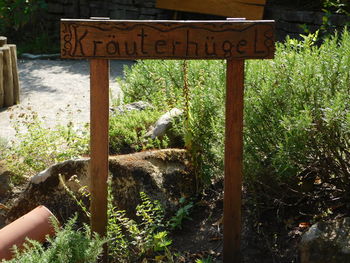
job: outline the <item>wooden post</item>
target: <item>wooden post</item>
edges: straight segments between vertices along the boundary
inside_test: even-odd
[[[108,163],[109,148],[108,147],[108,133],[109,111],[109,60],[101,59],[90,59],[90,101],[91,105],[90,116],[91,124],[90,151],[90,155],[91,201],[91,205],[90,209],[91,213],[91,225],[92,231],[97,233],[102,237],[106,236],[107,216],[107,197]],[[107,262],[106,254],[103,262]]]
[[[0,51],[0,107],[1,109],[4,105],[4,95],[3,78],[3,53],[4,52]]]
[[[7,107],[12,106],[14,101],[13,90],[13,82],[12,67],[10,51],[10,48],[5,46],[6,47],[1,47],[0,49],[3,53],[3,79],[4,99],[4,106]]]
[[[243,105],[244,83],[244,60],[227,60],[226,87],[226,119],[225,142],[225,168],[224,191],[224,240],[223,263],[235,263],[240,262],[241,215],[241,195],[242,189],[243,157]]]
[[[12,44],[8,44],[10,45],[6,45],[10,48],[11,62],[12,66],[13,84],[13,98],[14,96],[13,104],[18,104],[20,101],[20,95],[19,78],[18,71],[17,58],[17,54],[16,45]]]
[[[0,36],[0,47],[1,47],[7,44],[7,38],[3,36]]]

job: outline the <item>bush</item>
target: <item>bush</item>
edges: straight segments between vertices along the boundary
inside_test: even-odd
[[[144,111],[134,111],[136,110],[118,114],[113,114],[110,119],[109,126],[109,150],[111,154],[121,154],[130,153],[143,150],[150,148],[157,148],[166,147],[167,143],[167,139],[162,140],[147,138],[145,136],[148,130],[158,119],[162,115],[161,111],[148,110]]]
[[[314,36],[304,37],[303,41],[288,39],[285,44],[277,44],[275,60],[246,62],[245,123],[244,133],[245,149],[245,177],[247,183],[270,180],[297,183],[301,174],[317,174],[325,180],[335,177],[339,179],[339,183],[347,183],[349,178],[349,134],[350,36],[346,29],[340,37],[336,36],[325,40],[319,48],[314,43]],[[141,61],[126,71],[125,80],[122,84],[126,99],[130,102],[136,100],[145,100],[151,102],[159,108],[179,107],[188,112],[182,128],[196,166],[204,181],[222,173],[223,164],[225,63],[218,61],[189,61],[187,73],[182,61]]]
[[[183,134],[184,140],[187,147],[193,158],[193,162],[203,181],[207,182],[216,175],[221,173],[223,166],[222,157],[223,137],[224,131],[222,127],[224,123],[224,114],[223,107],[225,85],[223,85],[225,78],[225,64],[220,61],[187,61],[189,62],[177,61],[146,60],[139,62],[131,68],[126,68],[125,73],[125,81],[119,80],[124,93],[126,102],[131,102],[139,100],[147,101],[151,103],[160,111],[165,111],[175,107],[185,110],[185,116],[182,122],[176,127],[177,133]]]
[[[245,132],[246,174],[255,179],[265,174],[273,174],[278,178],[282,180],[294,179],[303,172],[307,174],[316,174],[326,179],[335,176],[345,183],[350,175],[349,157],[350,149],[349,144],[350,122],[350,95],[349,91],[350,79],[350,35],[346,30],[341,38],[335,37],[328,39],[319,47],[314,46],[308,37],[304,42],[288,39],[285,44],[278,44],[274,61],[251,62],[247,68],[245,123],[246,127]]]

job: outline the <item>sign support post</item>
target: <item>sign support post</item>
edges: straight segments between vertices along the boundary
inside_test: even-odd
[[[138,20],[128,21],[97,19],[90,20],[78,19],[61,19],[61,57],[71,59],[90,59],[91,113],[91,159],[90,163],[91,193],[91,229],[102,237],[106,235],[107,221],[107,190],[108,168],[108,126],[109,104],[109,59],[223,59],[227,60],[226,93],[225,159],[224,206],[224,238],[223,259],[224,263],[240,263],[241,213],[241,205],[243,162],[243,106],[244,84],[244,59],[270,59],[274,57],[274,21],[255,21],[231,19],[226,21],[146,21]],[[107,262],[106,252],[103,261]]]
[[[227,60],[226,85],[226,99],[225,142],[224,169],[225,173],[224,182],[224,217],[223,221],[224,229],[224,245],[223,254],[224,262],[240,262],[240,248],[241,226],[241,199],[243,158],[243,107],[244,79],[244,60]]]
[[[109,108],[109,60],[105,59],[90,59],[90,113],[90,131],[91,135],[90,140],[90,148],[91,156],[90,160],[91,200],[90,208],[91,214],[91,225],[92,231],[97,233],[101,236],[106,236],[107,216],[107,191],[108,169],[108,162],[109,150],[108,146]]]

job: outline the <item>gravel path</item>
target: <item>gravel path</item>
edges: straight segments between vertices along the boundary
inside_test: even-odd
[[[15,132],[10,123],[11,116],[17,116],[23,112],[26,112],[31,110],[38,113],[40,117],[44,118],[46,127],[53,127],[58,123],[64,124],[69,121],[73,121],[77,125],[82,125],[89,121],[90,108],[89,101],[89,63],[85,60],[18,60],[21,93],[20,96],[21,104],[6,108],[0,110],[0,137],[11,141],[15,136]],[[128,61],[115,61],[111,61],[110,80],[110,84],[111,92],[113,97],[118,95],[120,90],[115,80],[116,77],[122,76],[124,65],[130,65],[134,62]]]

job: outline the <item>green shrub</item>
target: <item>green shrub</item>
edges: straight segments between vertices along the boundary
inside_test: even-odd
[[[326,181],[335,176],[344,182],[348,181],[350,174],[349,157],[350,149],[349,144],[350,124],[350,35],[346,30],[341,38],[335,37],[328,39],[319,47],[313,45],[309,38],[302,42],[290,39],[284,44],[277,44],[276,57],[274,61],[252,61],[247,68],[245,122],[245,141],[246,175],[255,180],[262,180],[264,175],[273,175],[281,180],[297,179],[297,175],[303,173],[321,176]]]
[[[222,126],[224,124],[223,115],[224,96],[225,64],[220,61],[188,61],[188,65],[184,65],[184,61],[174,61],[149,60],[145,61],[140,61],[131,68],[126,68],[125,73],[125,81],[119,80],[124,93],[126,102],[141,100],[147,101],[153,104],[158,110],[163,111],[176,107],[184,110],[185,114],[184,119],[176,129],[178,133],[183,134],[186,145],[191,154],[193,161],[203,180],[207,182],[216,175],[221,173],[223,166],[222,160],[223,156],[222,148],[223,144],[222,137],[224,133]],[[186,71],[186,78],[184,78],[184,71]],[[185,85],[184,80],[186,80],[186,89]]]
[[[162,115],[161,111],[148,110],[142,111],[138,111],[134,110],[120,114],[113,114],[110,119],[109,126],[109,144],[111,154],[117,154],[129,153],[138,151],[150,148],[162,148],[166,147],[167,143],[167,139],[165,137],[163,140],[147,138],[145,136],[148,130],[158,119]]]
[[[64,228],[61,230],[55,222],[56,238],[47,238],[47,248],[45,249],[42,244],[36,241],[28,240],[23,251],[16,250],[16,255],[12,260],[6,261],[1,261],[4,263],[19,263],[17,262],[26,263],[75,263],[79,262],[90,263],[96,263],[103,250],[102,246],[106,242],[96,235],[91,236],[90,228],[86,226],[82,229],[75,229],[76,216],[68,221]]]
[[[298,180],[298,175],[312,171],[326,178],[336,177],[345,183],[349,177],[349,131],[350,41],[349,32],[345,30],[341,37],[327,38],[319,48],[314,43],[314,36],[305,37],[303,41],[288,39],[285,44],[277,43],[275,60],[257,61],[246,62],[245,121],[244,135],[245,149],[244,153],[245,167],[245,177],[247,182],[265,181],[269,178],[279,181]],[[127,101],[146,100],[164,110],[176,106],[188,111],[187,115],[182,127],[184,136],[188,138],[186,145],[190,148],[195,166],[205,181],[216,175],[222,174],[223,166],[225,63],[218,61],[188,61],[187,80],[185,82],[183,62],[177,61],[140,61],[130,69],[126,69],[125,81],[121,83]]]

